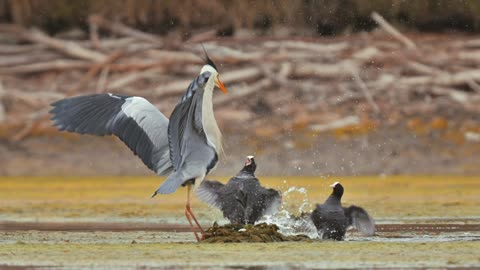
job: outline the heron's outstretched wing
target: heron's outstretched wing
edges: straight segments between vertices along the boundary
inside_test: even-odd
[[[196,193],[200,200],[206,203],[211,206],[219,208],[221,208],[221,202],[219,198],[219,196],[221,192],[221,190],[224,186],[224,184],[217,181],[208,180],[204,180],[204,182],[203,180],[197,189],[196,188]]]
[[[79,96],[60,100],[52,104],[53,108],[50,112],[55,125],[60,130],[74,132],[84,134],[89,134],[102,136],[107,135],[115,135],[121,139],[135,154],[139,156],[146,166],[159,175],[163,175],[168,173],[173,169],[169,157],[169,149],[167,132],[169,120],[153,105],[145,99],[141,97],[109,94],[93,94],[95,95]]]
[[[352,226],[358,230],[365,235],[370,236],[375,233],[375,221],[363,208],[353,205],[352,206],[344,208],[345,215],[347,218],[347,226]]]

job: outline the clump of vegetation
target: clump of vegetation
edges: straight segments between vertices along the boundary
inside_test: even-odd
[[[311,239],[305,235],[299,235],[285,236],[278,231],[279,229],[277,225],[263,223],[255,225],[250,225],[228,224],[224,226],[220,226],[214,222],[213,226],[208,229],[202,242],[207,243],[224,243],[253,242],[262,243],[273,242],[296,241],[310,241]]]

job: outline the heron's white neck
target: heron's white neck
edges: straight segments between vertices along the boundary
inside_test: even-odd
[[[210,146],[214,147],[216,152],[219,157],[223,155],[222,135],[217,124],[214,114],[213,109],[213,104],[212,100],[213,96],[213,92],[215,85],[215,79],[218,73],[214,72],[205,85],[202,103],[202,124],[207,138],[207,142]]]

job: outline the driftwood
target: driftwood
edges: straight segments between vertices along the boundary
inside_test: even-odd
[[[10,25],[0,25],[0,33],[11,39],[10,44],[0,44],[0,72],[5,90],[0,91],[0,124],[15,122],[18,127],[12,140],[18,141],[29,136],[34,130],[49,126],[47,112],[41,108],[48,108],[49,103],[68,96],[92,93],[112,92],[143,96],[163,108],[172,108],[172,101],[182,95],[204,63],[201,41],[209,55],[219,66],[220,78],[229,90],[229,94],[214,94],[214,104],[223,110],[242,111],[257,106],[259,111],[282,115],[283,119],[296,119],[309,114],[308,110],[318,114],[361,103],[373,109],[364,111],[372,117],[381,117],[381,112],[385,111],[412,114],[440,110],[443,105],[435,103],[437,99],[455,106],[461,106],[466,112],[478,113],[480,98],[480,71],[477,67],[480,62],[480,40],[463,37],[463,40],[414,42],[394,28],[379,15],[375,13],[371,16],[387,34],[379,33],[333,39],[303,39],[297,38],[270,40],[253,38],[247,39],[215,39],[211,31],[195,35],[183,45],[167,46],[168,39],[130,28],[117,22],[109,21],[97,15],[90,17],[88,39],[72,41],[51,37],[39,31]],[[343,118],[339,117],[324,124],[312,123],[309,129],[320,132],[350,125],[359,125],[359,118]],[[106,31],[114,34],[107,37],[101,36]],[[286,126],[291,125],[292,121],[286,120]],[[395,38],[384,38],[388,34]]]

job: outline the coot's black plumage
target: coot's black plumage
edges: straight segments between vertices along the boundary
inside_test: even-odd
[[[373,219],[363,208],[353,205],[349,207],[342,207],[341,200],[344,190],[343,186],[337,182],[329,186],[333,188],[332,193],[323,204],[317,204],[316,209],[312,212],[311,217],[312,220],[319,233],[323,239],[343,240],[348,227],[353,226],[362,233],[368,236],[374,235],[375,229],[375,223]]]
[[[281,203],[281,193],[277,190],[265,188],[261,186],[259,181],[255,176],[256,165],[253,156],[248,156],[244,167],[235,177],[231,178],[227,184],[223,184],[217,181],[204,180],[197,189],[197,194],[200,199],[212,206],[219,208],[227,219],[234,224],[253,224],[265,215],[274,214],[278,209]]]

